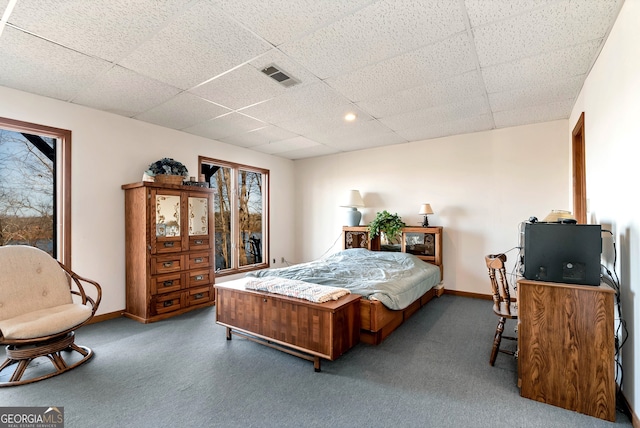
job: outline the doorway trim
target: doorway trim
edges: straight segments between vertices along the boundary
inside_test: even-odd
[[[584,124],[584,112],[582,112],[572,132],[572,153],[573,187],[573,215],[579,224],[587,224],[586,176],[585,135]]]

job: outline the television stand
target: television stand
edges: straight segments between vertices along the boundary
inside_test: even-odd
[[[607,285],[589,286],[526,280],[518,280],[518,384],[521,389],[521,396],[610,421],[615,421],[616,409],[616,393],[614,347],[614,290]]]

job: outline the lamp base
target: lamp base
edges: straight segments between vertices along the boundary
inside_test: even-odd
[[[429,225],[428,220],[428,216],[426,215],[425,214],[424,219],[422,225],[422,227],[428,227]]]
[[[360,223],[362,216],[361,212],[359,212],[355,207],[348,211],[347,212],[347,216],[346,218],[347,226],[358,226]]]

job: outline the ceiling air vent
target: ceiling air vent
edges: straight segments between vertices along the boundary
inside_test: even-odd
[[[289,87],[299,83],[297,80],[284,73],[284,72],[273,65],[271,65],[261,70],[263,73],[275,80],[282,85],[286,87]]]

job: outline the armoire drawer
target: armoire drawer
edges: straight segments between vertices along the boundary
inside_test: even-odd
[[[187,305],[189,306],[198,305],[203,303],[212,301],[214,298],[214,291],[213,286],[205,286],[207,287],[189,288],[187,295]]]
[[[161,238],[158,238],[155,244],[155,253],[158,254],[174,253],[183,251],[182,241],[180,237]]]
[[[190,270],[187,274],[187,287],[191,288],[213,284],[214,280],[214,275],[212,269],[197,269],[195,270]]]
[[[189,236],[189,251],[207,250],[211,249],[209,237],[206,235],[198,235],[194,236]]]
[[[162,274],[178,272],[185,269],[184,256],[180,255],[168,255],[164,256],[151,257],[151,262],[152,274]]]
[[[179,291],[183,286],[182,273],[170,273],[172,274],[157,275],[151,276],[151,294],[153,295],[172,292]]]
[[[180,309],[185,306],[184,299],[184,293],[180,292],[173,292],[175,293],[160,294],[152,297],[152,307],[157,315],[171,312],[176,311]]]
[[[194,269],[198,269],[209,268],[211,265],[210,260],[211,252],[200,252],[198,253],[188,254],[188,265],[187,269],[191,270]]]

